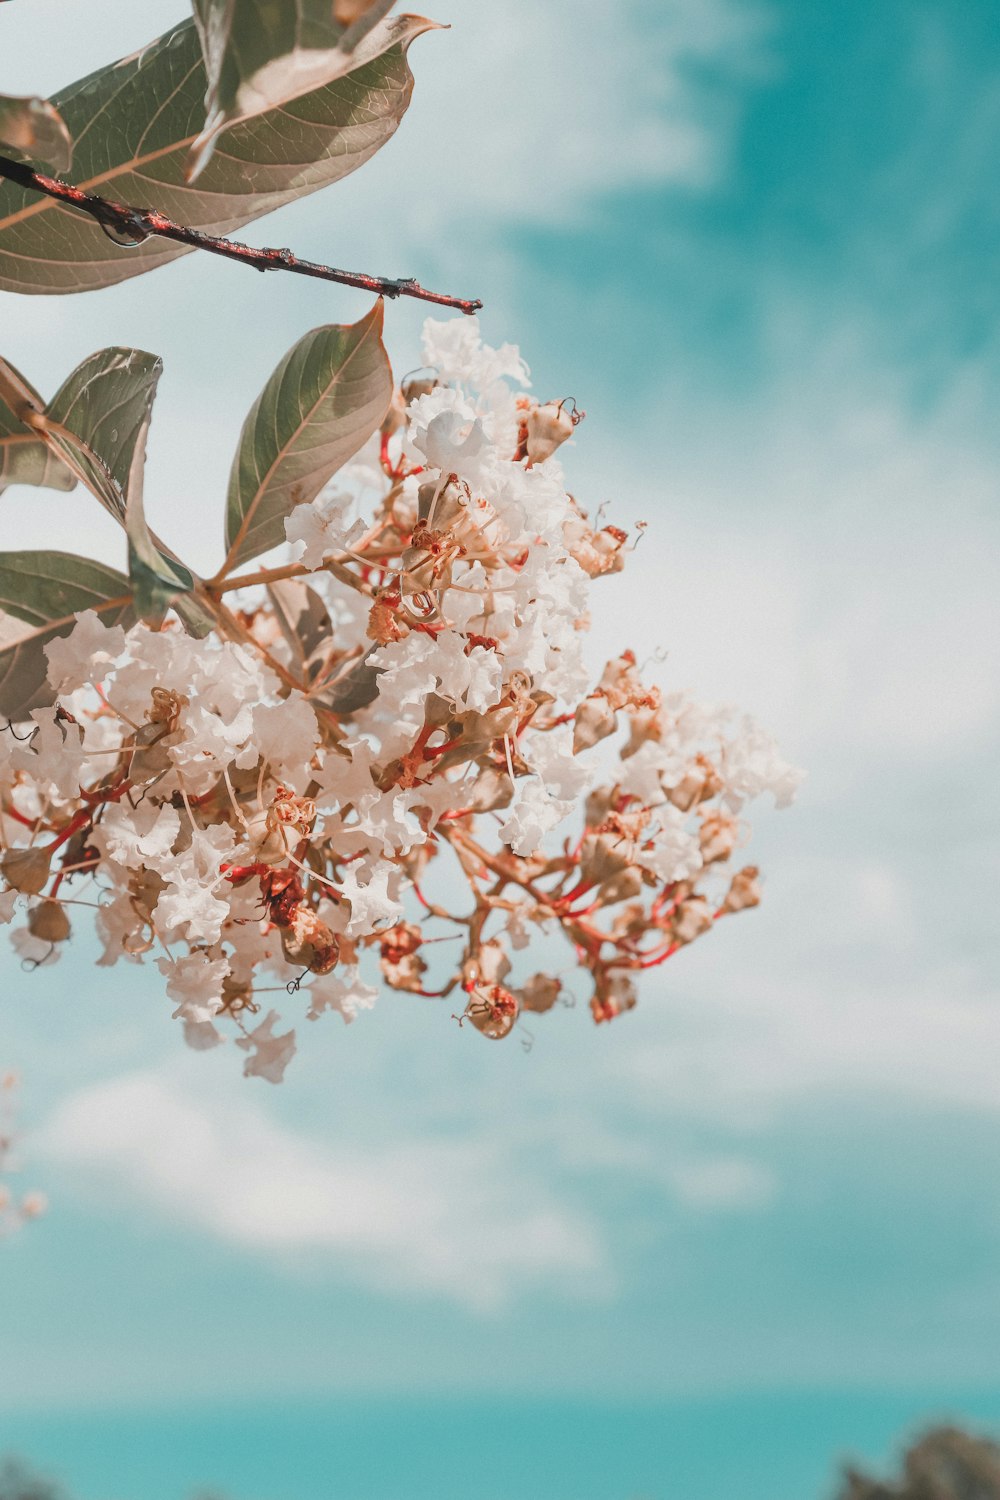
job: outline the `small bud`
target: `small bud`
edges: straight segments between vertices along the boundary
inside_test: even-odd
[[[46,1212],[48,1207],[48,1201],[45,1195],[38,1191],[29,1192],[21,1201],[20,1208],[21,1216],[27,1220],[38,1218]]]
[[[597,898],[602,906],[613,905],[625,900],[629,900],[640,893],[643,883],[643,875],[641,870],[634,866],[629,866],[614,876],[602,882],[597,890]]]
[[[487,990],[479,990],[470,997],[464,1015],[479,1032],[490,1039],[503,1039],[511,1032],[519,1014],[518,1002],[514,995],[498,984]]]
[[[704,817],[699,833],[699,839],[703,863],[705,865],[727,860],[735,848],[738,834],[738,824],[735,819],[723,813],[715,812]]]
[[[511,968],[511,962],[500,942],[494,938],[482,943],[476,951],[465,960],[462,966],[462,980],[466,985],[479,986],[499,985]]]
[[[292,911],[288,927],[281,930],[282,949],[288,962],[296,965],[303,964],[313,973],[320,976],[330,973],[338,964],[340,953],[339,940],[325,922],[308,906],[300,905]]]
[[[733,877],[727,894],[722,904],[722,910],[728,913],[732,913],[758,905],[761,899],[761,891],[759,881],[759,869],[755,866],[747,866],[737,872]]]
[[[637,998],[634,986],[627,974],[620,974],[609,975],[605,972],[597,975],[595,991],[590,1003],[591,1012],[595,1023],[600,1024],[614,1019],[618,1016],[635,1007]]]
[[[528,459],[532,465],[543,463],[566,441],[571,437],[575,426],[574,416],[567,408],[565,403],[548,402],[535,408],[528,413],[526,420],[526,447]]]
[[[24,849],[7,849],[0,859],[0,870],[10,887],[24,894],[35,895],[40,894],[51,874],[51,851],[40,847]]]
[[[523,1009],[536,1013],[545,1013],[554,1006],[561,992],[562,986],[558,978],[542,973],[533,975],[516,993]]]
[[[713,926],[713,916],[708,902],[704,896],[692,896],[679,904],[673,914],[671,921],[671,936],[673,941],[680,945],[689,944]]]
[[[41,940],[51,943],[66,941],[71,935],[70,921],[64,908],[55,900],[44,902],[32,908],[28,914],[28,929],[33,936]]]
[[[418,369],[403,377],[400,384],[400,393],[404,403],[408,405],[435,389],[439,383],[437,377],[433,372],[426,369]]]
[[[684,812],[716,795],[722,789],[722,782],[711,763],[703,756],[699,755],[689,767],[680,781],[674,786],[666,790],[668,799],[679,811]]]
[[[604,696],[591,696],[582,701],[576,708],[573,743],[573,753],[577,755],[581,750],[591,748],[615,732],[617,722],[615,713]]]

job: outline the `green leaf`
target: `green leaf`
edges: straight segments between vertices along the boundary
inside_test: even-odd
[[[47,661],[43,648],[48,642],[71,631],[81,610],[96,609],[105,624],[130,623],[134,617],[128,579],[121,573],[102,564],[70,554],[51,551],[26,551],[0,554],[0,714],[16,722],[25,719],[33,709],[51,703],[56,695],[46,681]]]
[[[232,128],[195,187],[184,181],[185,159],[203,123],[207,79],[194,23],[186,21],[135,55],[60,92],[54,97],[74,139],[74,173],[79,187],[121,202],[153,207],[184,224],[221,235],[347,175],[374,154],[392,136],[409,103],[414,82],[405,57],[409,42],[434,24],[419,17],[403,16],[382,22],[357,48],[355,69],[328,86]],[[90,217],[9,182],[0,182],[0,290],[28,293],[68,293],[112,285],[189,253],[188,248],[153,236],[132,250],[116,246]]]
[[[72,554],[45,550],[0,552],[0,610],[41,629],[86,609],[106,608],[108,602],[130,594],[129,581],[122,573],[99,562]]]
[[[363,39],[391,9],[395,0],[363,0],[358,4],[332,4],[330,0],[192,0],[207,74],[206,125],[191,149],[187,176],[192,182],[208,162],[219,134],[225,127],[281,106],[308,92],[327,86],[357,65],[356,50]],[[392,31],[383,27],[379,40],[387,47],[392,45]],[[336,11],[351,15],[350,22],[338,18]]]
[[[379,300],[365,317],[354,325],[328,325],[309,332],[290,350],[269,379],[245,421],[230,477],[226,515],[227,571],[284,542],[284,520],[295,506],[312,500],[328,480],[365,443],[382,421],[392,396],[392,372],[382,340],[383,304]]]
[[[156,356],[134,349],[114,347],[96,352],[81,363],[64,382],[46,411],[49,422],[58,426],[49,435],[50,444],[121,525],[126,523],[126,497],[133,474],[142,468],[153,399],[162,370],[162,361]]]
[[[0,147],[11,149],[32,159],[47,164],[57,173],[69,172],[72,156],[72,142],[69,131],[58,111],[50,102],[36,96],[14,97],[0,95]]]
[[[136,602],[141,617],[158,623],[170,603],[193,634],[205,634],[214,619],[195,599],[182,598],[195,590],[196,578],[149,530],[144,517],[142,497],[147,432],[163,361],[141,350],[114,347],[96,352],[77,367],[63,384],[45,413],[44,440],[126,530],[129,546],[129,560]]]
[[[37,433],[23,423],[5,397],[4,383],[0,380],[0,495],[10,485],[21,484],[45,487],[63,491],[72,490],[76,482],[74,476],[39,437]],[[3,366],[28,394],[37,411],[44,411],[44,401],[20,373],[4,361]]]

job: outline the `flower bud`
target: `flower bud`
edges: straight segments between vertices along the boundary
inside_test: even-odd
[[[408,405],[435,389],[439,383],[436,374],[432,371],[425,368],[415,370],[403,377],[400,383],[400,393],[404,403]]]
[[[596,1024],[600,1024],[611,1020],[636,1006],[637,998],[634,986],[627,974],[609,975],[605,972],[597,974],[595,992],[590,1003],[591,1012]]]
[[[582,701],[576,708],[573,743],[573,752],[578,754],[581,750],[591,748],[605,738],[614,733],[617,725],[616,715],[604,696],[590,696]]]
[[[71,935],[70,921],[64,908],[56,901],[52,900],[33,907],[28,913],[28,930],[36,938],[51,943],[66,941]]]
[[[37,1190],[25,1195],[20,1204],[20,1210],[22,1217],[28,1220],[37,1218],[44,1214],[48,1207],[48,1201],[45,1195]]]
[[[668,799],[679,811],[684,812],[716,795],[722,789],[722,782],[711,763],[704,756],[700,755],[691,764],[680,781],[666,792]]]
[[[737,872],[733,877],[721,909],[729,914],[758,905],[761,899],[761,892],[759,882],[759,869],[755,866],[747,866]]]
[[[296,965],[303,964],[315,975],[329,974],[338,964],[340,953],[339,940],[325,922],[309,907],[303,904],[293,910],[287,927],[281,929],[282,948],[289,963]]]
[[[536,1013],[545,1013],[554,1006],[561,992],[562,986],[559,978],[539,972],[531,977],[516,994],[523,1009]]]
[[[672,916],[670,929],[672,940],[679,945],[688,944],[713,926],[713,915],[707,899],[702,896],[691,896],[677,906]]]
[[[703,864],[707,865],[728,859],[736,845],[738,833],[738,825],[735,819],[723,813],[715,812],[704,817],[699,833],[699,839]]]
[[[509,957],[500,942],[495,938],[483,942],[462,964],[462,980],[464,984],[475,986],[498,986],[510,970],[511,964]]]
[[[526,448],[529,461],[532,465],[544,462],[566,441],[571,437],[574,429],[574,419],[564,403],[549,402],[531,409],[526,418]]]
[[[640,893],[643,883],[643,873],[637,866],[629,866],[614,876],[602,882],[597,890],[597,898],[602,906],[613,905],[624,900],[629,900]]]
[[[503,1039],[511,1032],[519,1014],[518,1002],[514,995],[499,985],[495,985],[487,990],[477,990],[470,997],[464,1015],[479,1032],[490,1039]]]
[[[41,893],[50,876],[52,855],[49,849],[35,847],[24,849],[8,848],[0,858],[0,870],[10,887],[24,894],[36,895]]]

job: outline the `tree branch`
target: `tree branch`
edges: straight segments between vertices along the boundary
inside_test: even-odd
[[[138,208],[104,199],[34,170],[31,166],[0,156],[0,176],[89,215],[113,238],[126,247],[134,247],[150,237],[160,237],[251,266],[259,271],[285,271],[359,288],[388,298],[409,297],[456,309],[470,315],[482,308],[482,302],[430,291],[411,278],[386,278],[337,269],[297,257],[287,248],[255,248],[227,238],[213,236],[177,223],[155,210]]]

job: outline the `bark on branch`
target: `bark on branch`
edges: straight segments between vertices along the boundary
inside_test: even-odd
[[[411,278],[387,278],[343,270],[299,258],[286,248],[257,248],[223,237],[215,237],[177,223],[155,210],[135,207],[108,200],[36,171],[32,166],[0,156],[0,176],[87,214],[123,246],[134,247],[153,235],[236,261],[262,271],[284,271],[359,288],[388,298],[409,297],[473,314],[481,308],[483,302],[430,291]]]

